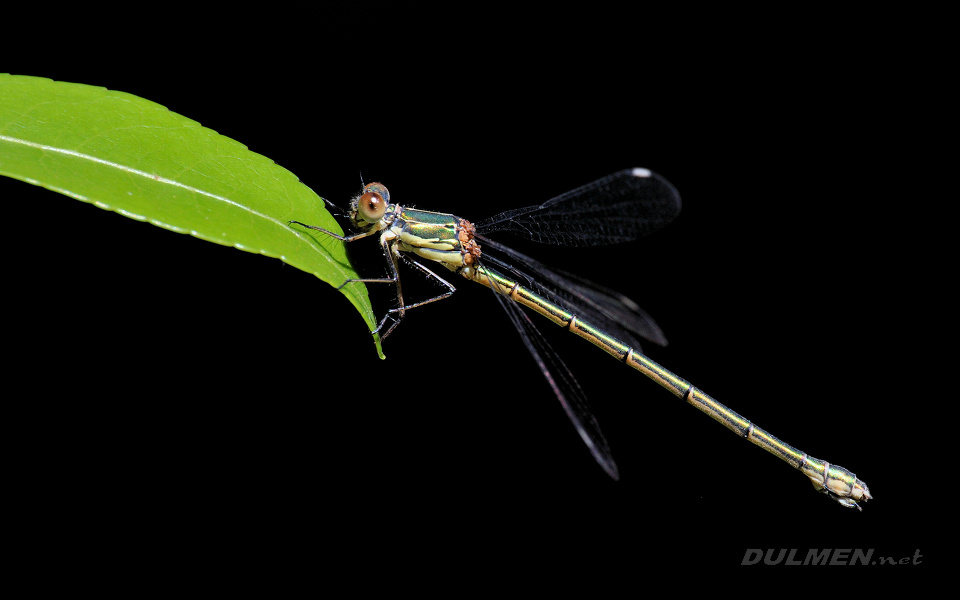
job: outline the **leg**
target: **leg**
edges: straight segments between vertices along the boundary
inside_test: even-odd
[[[376,335],[380,332],[388,318],[393,319],[392,313],[397,312],[402,317],[406,308],[404,302],[400,280],[394,255],[401,256],[406,260],[407,258],[394,250],[394,238],[388,239],[385,234],[380,237],[380,242],[386,261],[390,277],[382,278],[364,278],[348,279],[335,289],[339,290],[350,283],[358,282],[367,283],[395,283],[397,290],[397,296],[399,307],[388,311],[372,333]],[[349,236],[343,237],[318,227],[297,223],[309,228],[321,231],[345,242],[353,241],[374,234],[377,230]],[[391,326],[381,338],[381,340],[386,338],[400,320],[396,318]],[[435,277],[440,278],[431,273]]]
[[[448,297],[454,293],[457,288],[433,272],[416,260],[399,252],[395,252],[390,240],[383,234],[380,241],[386,260],[390,277],[378,278],[348,279],[336,289],[341,289],[346,285],[353,282],[372,283],[394,283],[397,288],[398,308],[389,309],[372,334],[379,334],[389,317],[393,322],[381,338],[385,339],[399,323],[407,309],[422,306]],[[448,291],[435,297],[409,305],[404,304],[400,280],[394,255],[399,257],[422,272],[426,276],[434,279],[446,287]],[[289,224],[297,224],[304,227],[322,232],[344,242],[350,242],[373,235],[378,230],[373,230],[348,236],[342,236],[316,226],[308,225],[298,221],[290,221]]]
[[[343,242],[350,242],[367,237],[378,232],[374,230],[348,236],[342,236],[319,227],[310,225],[297,221],[289,221],[288,224],[296,224],[306,228],[319,231]]]
[[[345,243],[354,241],[365,238],[377,233],[377,230],[373,230],[348,236],[342,236],[319,227],[310,225],[297,221],[289,221],[288,224],[296,224],[306,228],[319,231]],[[349,279],[335,289],[339,290],[347,284],[352,282],[377,283],[392,283],[397,281],[396,271],[394,267],[392,277],[388,278],[358,279]],[[385,254],[389,257],[389,250],[385,241],[381,238],[381,245],[383,246]],[[388,260],[389,264],[393,262]]]
[[[434,297],[408,305],[403,304],[402,295],[398,295],[401,305],[400,307],[388,310],[375,331],[373,333],[378,333],[382,328],[389,317],[393,322],[385,333],[381,336],[381,340],[385,339],[399,323],[405,314],[406,310],[424,305],[444,299],[452,295],[457,290],[453,285],[433,272],[418,261],[405,254],[399,254],[397,255],[407,263],[421,271],[424,275],[437,281],[447,288],[448,291]]]

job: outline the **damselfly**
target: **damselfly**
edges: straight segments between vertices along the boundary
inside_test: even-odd
[[[645,169],[630,169],[615,173],[538,205],[504,212],[476,224],[449,214],[407,208],[391,203],[388,189],[380,183],[368,183],[346,211],[327,205],[347,216],[355,233],[345,236],[293,220],[291,224],[319,231],[348,243],[381,232],[380,243],[386,258],[388,277],[346,280],[342,286],[357,282],[395,284],[398,306],[387,311],[375,331],[386,338],[409,310],[449,297],[456,287],[427,268],[426,262],[435,262],[460,275],[493,289],[575,428],[600,466],[615,480],[620,476],[608,445],[574,376],[518,304],[526,307],[597,346],[643,374],[741,436],[804,472],[818,490],[847,508],[872,499],[867,486],[850,471],[812,457],[774,437],[642,354],[637,337],[662,345],[666,339],[656,323],[629,298],[578,277],[550,269],[530,257],[486,237],[488,233],[505,231],[542,243],[567,246],[589,246],[629,242],[664,227],[680,212],[680,195],[667,180]],[[398,269],[400,260],[440,283],[447,291],[435,297],[409,304],[404,302]]]

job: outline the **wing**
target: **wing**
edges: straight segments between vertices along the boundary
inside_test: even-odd
[[[624,295],[572,274],[559,272],[522,253],[483,236],[478,236],[484,250],[484,262],[510,273],[522,281],[524,285],[582,319],[604,329],[610,334],[631,346],[637,352],[643,351],[635,335],[664,347],[667,341],[662,331],[653,319],[632,300]]]
[[[486,234],[499,231],[509,232],[542,243],[570,246],[604,245],[631,241],[660,229],[676,217],[681,207],[680,196],[670,182],[649,170],[636,168],[618,172],[554,198],[540,205],[506,211],[476,224],[478,232]]]
[[[589,406],[584,393],[569,369],[545,339],[525,312],[512,301],[498,293],[494,293],[513,323],[538,367],[560,402],[565,412],[594,458],[607,474],[615,480],[619,480],[619,472],[609,447]]]

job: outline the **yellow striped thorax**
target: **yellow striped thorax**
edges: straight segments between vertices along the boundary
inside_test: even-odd
[[[475,227],[470,222],[450,214],[405,208],[389,202],[389,191],[381,183],[370,183],[365,186],[362,193],[351,202],[350,217],[356,229],[366,232],[383,231],[380,243],[393,245],[393,252],[411,252],[423,258],[440,263],[449,269],[471,277],[481,252],[480,247],[474,239]]]
[[[390,228],[399,241],[401,251],[408,251],[429,260],[435,261],[452,270],[473,266],[476,258],[480,256],[480,248],[472,237],[475,229],[470,222],[450,214],[398,207],[395,218]]]

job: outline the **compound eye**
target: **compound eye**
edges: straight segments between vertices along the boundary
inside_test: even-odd
[[[378,221],[382,218],[386,211],[389,200],[389,193],[384,185],[377,183],[372,183],[365,186],[362,195],[359,197],[357,209],[361,218],[365,221],[370,223]]]

